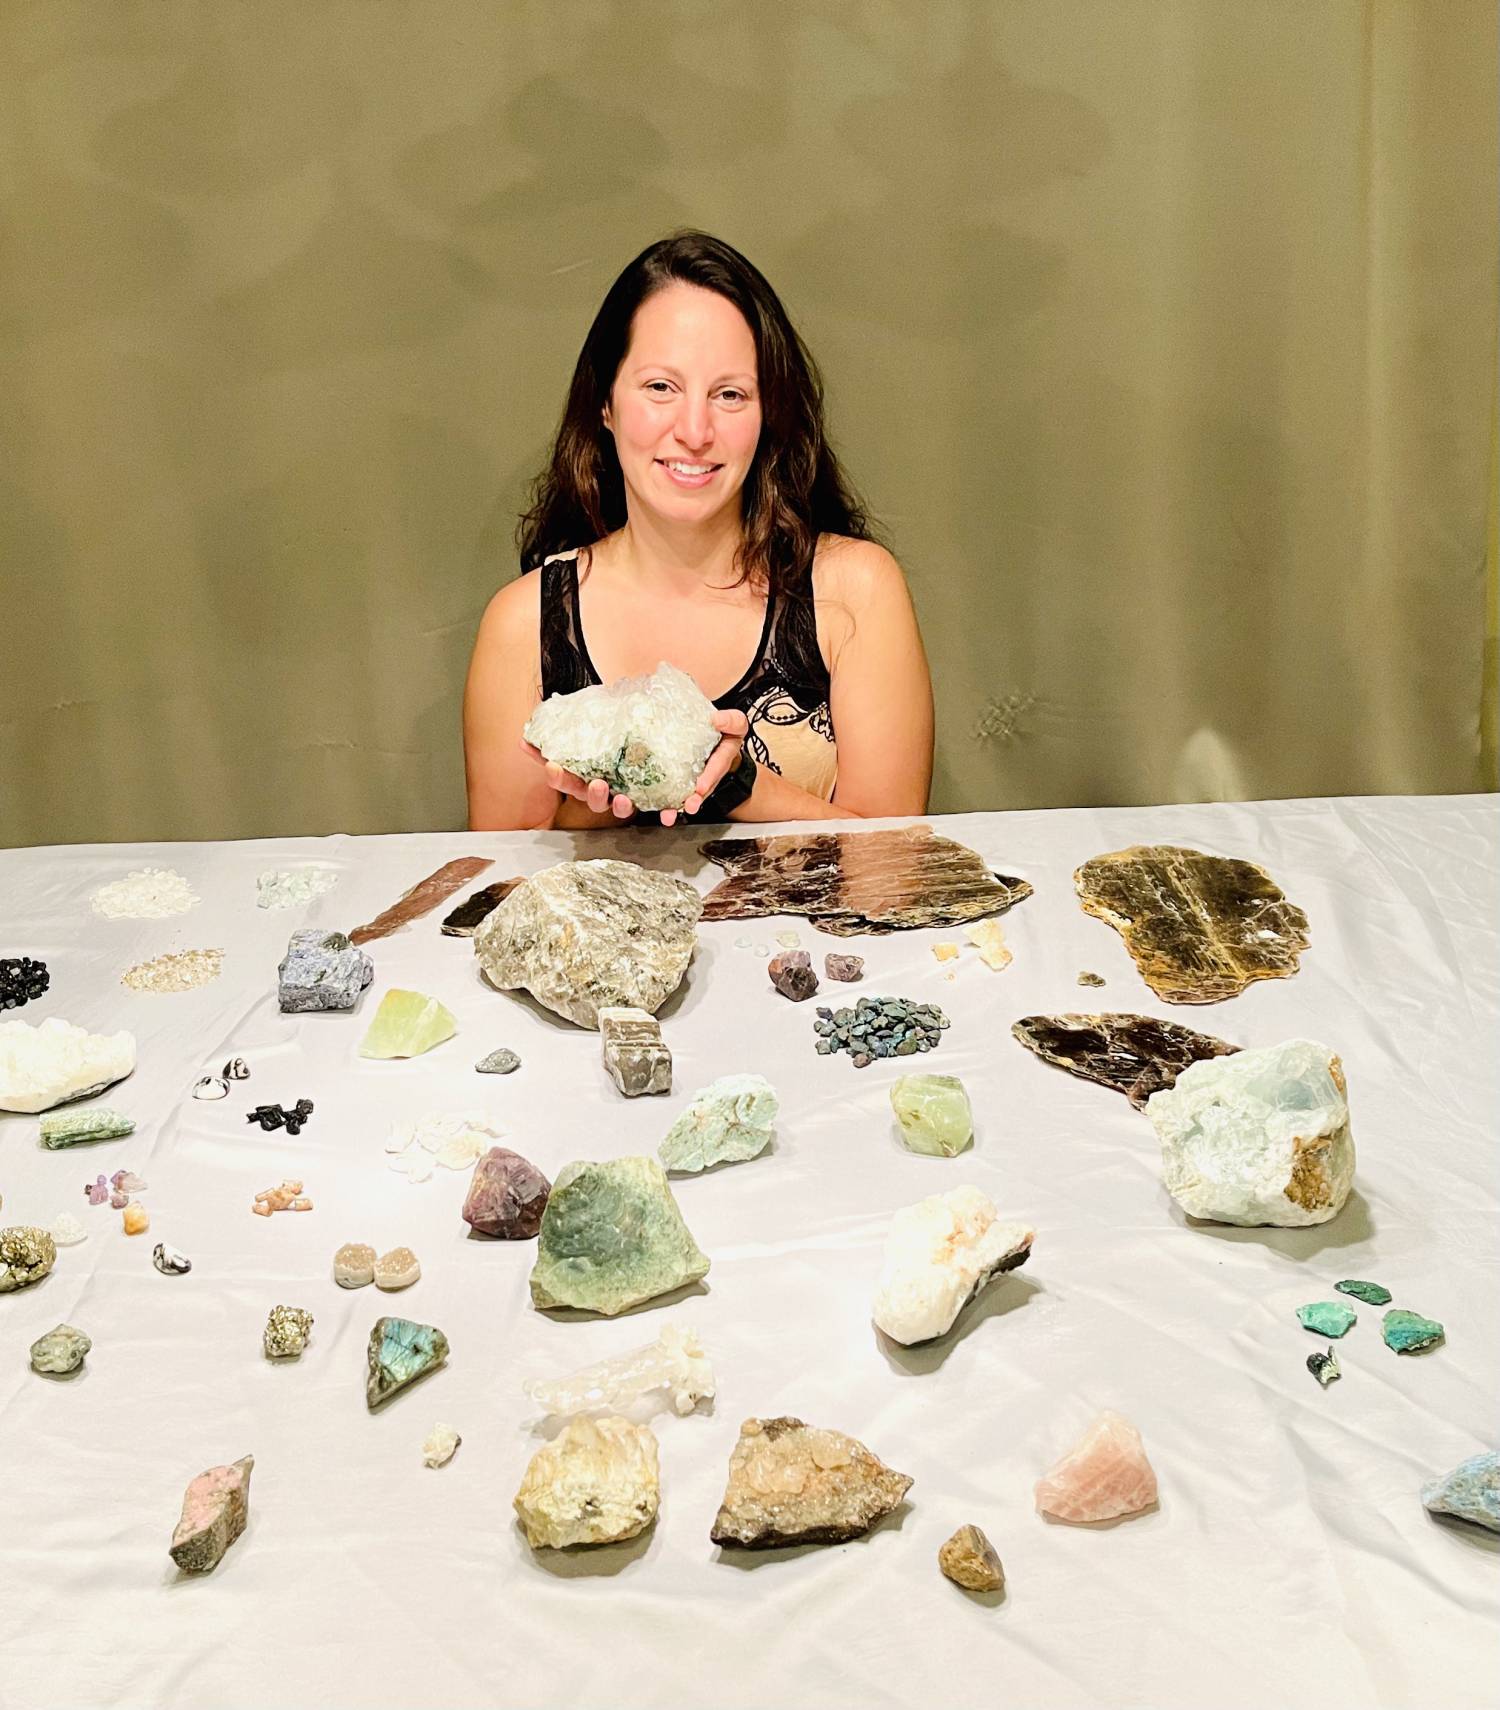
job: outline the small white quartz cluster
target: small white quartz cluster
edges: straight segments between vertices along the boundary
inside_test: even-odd
[[[428,1114],[414,1122],[394,1125],[384,1148],[390,1156],[389,1167],[416,1183],[429,1181],[437,1165],[456,1170],[469,1169],[502,1133],[482,1113],[471,1111]]]
[[[549,759],[584,779],[603,778],[615,793],[627,795],[636,807],[653,811],[682,806],[720,737],[713,721],[713,706],[690,676],[663,661],[654,673],[549,697],[534,710],[523,735]]]
[[[188,911],[200,901],[187,879],[172,869],[159,869],[147,867],[130,873],[126,878],[107,883],[94,892],[91,901],[94,912],[107,918],[147,919],[168,917]]]
[[[714,1371],[696,1334],[680,1324],[668,1323],[655,1342],[583,1368],[554,1381],[527,1381],[523,1390],[548,1416],[557,1417],[600,1411],[623,1413],[633,1402],[654,1392],[662,1392],[678,1416],[688,1416],[701,1401],[715,1396]]]
[[[0,1110],[33,1113],[103,1089],[133,1072],[136,1061],[136,1041],[129,1031],[99,1036],[59,1018],[49,1018],[35,1027],[20,1021],[0,1023]]]

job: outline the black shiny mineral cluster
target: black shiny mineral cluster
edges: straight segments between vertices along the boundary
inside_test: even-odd
[[[0,958],[0,1010],[16,1008],[43,995],[49,987],[50,977],[46,964],[38,960],[24,957]]]

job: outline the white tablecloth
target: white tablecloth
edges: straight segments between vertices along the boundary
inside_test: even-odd
[[[48,960],[52,990],[11,1017],[134,1031],[140,1067],[104,1100],[137,1120],[130,1139],[62,1152],[39,1148],[36,1117],[0,1116],[0,1222],[46,1222],[68,1209],[91,1231],[39,1286],[0,1298],[0,1705],[319,1706],[949,1705],[1342,1707],[1494,1705],[1500,1649],[1495,1539],[1427,1516],[1418,1487],[1497,1439],[1497,802],[1472,796],[980,814],[932,822],[1037,889],[1004,920],[1015,963],[993,973],[966,947],[950,982],[931,948],[956,930],[838,941],[793,918],[705,925],[684,989],[663,1014],[676,1072],[671,1096],[625,1101],[604,1075],[597,1038],[481,983],[470,943],[439,935],[440,912],[371,947],[377,976],[355,1015],[281,1015],[274,969],[296,925],[354,926],[454,854],[493,854],[492,880],[577,855],[621,854],[712,886],[693,833],[403,836],[37,849],[0,854],[0,951]],[[723,1072],[768,1074],[783,1100],[775,1150],[757,1161],[675,1184],[680,1208],[713,1267],[701,1292],[618,1320],[558,1322],[529,1306],[533,1245],[467,1239],[459,1174],[412,1185],[387,1167],[389,1126],[437,1110],[480,1108],[551,1177],[569,1160],[652,1152],[690,1092]],[[1359,1161],[1354,1196],[1332,1224],[1300,1231],[1190,1226],[1162,1188],[1151,1126],[1118,1095],[1039,1062],[1008,1036],[1020,1014],[1080,1009],[1149,1011],[1248,1045],[1310,1035],[1344,1057]],[[648,1341],[669,1316],[698,1329],[720,1376],[710,1414],[661,1416],[662,1513],[642,1540],[589,1553],[533,1554],[510,1503],[538,1437],[521,1384]],[[1082,859],[1138,841],[1180,842],[1262,862],[1312,922],[1301,971],[1217,1006],[1168,1007],[1146,989],[1115,932],[1080,912],[1070,876]],[[854,1545],[763,1555],[717,1551],[708,1536],[741,1419],[790,1413],[852,1434],[916,1481],[904,1509]],[[901,1064],[814,1055],[812,1012],[773,993],[756,950],[790,927],[814,953],[854,949],[868,958],[863,992],[938,1001],[954,1025],[922,1067],[961,1074],[976,1105],[977,1144],[954,1161],[911,1156],[895,1138],[887,1092]],[[880,1345],[868,1315],[886,1227],[897,1207],[968,1182],[1038,1230],[1033,1256],[935,1347],[896,1353]],[[1160,1510],[1101,1531],[1050,1524],[1033,1513],[1032,1483],[1105,1406],[1136,1422],[1161,1482]],[[1447,1327],[1447,1343],[1420,1358],[1392,1354],[1372,1307],[1338,1347],[1344,1378],[1320,1390],[1293,1310],[1346,1277],[1374,1279]],[[179,1578],[165,1551],[187,1480],[250,1451],[256,1456],[249,1529],[210,1576]],[[439,1325],[453,1344],[449,1365],[372,1417],[364,1401],[366,1337],[384,1311]],[[392,985],[436,994],[458,1017],[458,1036],[414,1061],[363,1061],[355,1052],[376,1001]],[[88,904],[98,885],[148,863],[182,871],[203,900],[166,921],[105,921]],[[983,1525],[1006,1565],[1004,1602],[974,1601],[938,1574],[937,1547],[962,1522]],[[416,1249],[423,1278],[402,1296],[336,1288],[329,1260],[347,1240]],[[136,994],[118,981],[134,961],[195,945],[225,948],[223,976],[186,995]],[[302,911],[259,911],[256,874],[312,859],[337,864],[339,886]],[[125,1166],[148,1178],[149,1235],[126,1238],[118,1212],[85,1204],[83,1182]],[[31,1373],[28,1343],[64,1320],[94,1338],[85,1370],[70,1382]],[[310,1308],[317,1324],[300,1361],[273,1366],[259,1350],[267,1310],[278,1301]],[[247,1107],[307,1096],[317,1111],[296,1139],[246,1124]],[[290,1175],[305,1179],[314,1212],[253,1217],[252,1195]],[[235,1053],[253,1070],[224,1103],[193,1102],[188,1088]],[[418,1446],[439,1418],[463,1433],[450,1466],[426,1470]],[[479,1077],[472,1064],[500,1043],[525,1059],[512,1077]],[[158,1238],[192,1256],[191,1275],[166,1279],[150,1263]]]

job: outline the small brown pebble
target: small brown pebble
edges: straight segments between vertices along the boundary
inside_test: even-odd
[[[835,953],[827,953],[824,958],[825,974],[828,980],[847,983],[858,981],[862,978],[864,959],[856,955]]]
[[[939,1548],[938,1559],[941,1571],[952,1581],[967,1590],[979,1592],[1003,1591],[1004,1587],[1004,1571],[998,1555],[982,1530],[976,1526],[966,1525],[961,1527]]]
[[[1093,987],[1103,987],[1106,983],[1104,978],[1096,973],[1089,971],[1082,971],[1077,978],[1077,982],[1080,986]]]

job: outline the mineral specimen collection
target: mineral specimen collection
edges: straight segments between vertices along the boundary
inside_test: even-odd
[[[158,993],[180,993],[203,986],[218,978],[221,973],[224,955],[223,948],[196,948],[182,951],[166,953],[130,967],[121,975],[121,983],[131,990]]]

